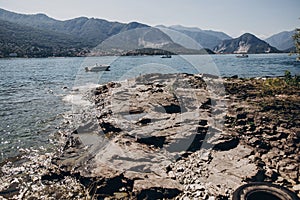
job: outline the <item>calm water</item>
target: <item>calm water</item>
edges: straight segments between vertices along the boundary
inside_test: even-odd
[[[142,74],[155,72],[166,73],[184,72],[187,73],[209,73],[224,76],[238,75],[242,77],[273,76],[283,75],[285,70],[289,70],[294,74],[300,74],[300,62],[295,62],[295,56],[289,56],[286,54],[271,54],[267,55],[249,55],[249,58],[237,58],[233,55],[220,55],[174,56],[170,59],[162,59],[158,56],[124,57],[70,58],[19,59],[0,59],[0,66],[0,161],[5,158],[17,155],[20,149],[29,147],[36,148],[43,146],[48,149],[52,147],[49,143],[49,135],[54,133],[61,122],[63,114],[72,110],[74,104],[83,104],[87,102],[81,100],[81,94],[88,88],[100,83],[103,83],[114,80],[121,80]],[[93,73],[86,73],[83,67],[95,64],[111,64],[111,71],[107,72]],[[76,99],[76,92],[79,95]]]

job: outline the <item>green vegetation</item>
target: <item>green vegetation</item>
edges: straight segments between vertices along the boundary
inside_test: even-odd
[[[266,80],[263,85],[263,94],[266,95],[272,95],[278,93],[282,93],[285,89],[287,85],[285,81],[281,78],[272,78],[270,79],[266,79]]]
[[[0,57],[38,57],[61,56],[86,56],[95,47],[109,37],[124,31],[136,28],[149,27],[146,25],[134,22],[126,24],[115,22],[109,22],[105,20],[91,18],[91,19],[83,17],[62,21],[53,19],[43,14],[29,15],[18,14],[4,10],[0,8]]]
[[[297,28],[295,33],[293,37],[295,44],[296,50],[296,54],[297,52],[298,56],[297,60],[300,60],[300,29],[298,28]]]
[[[288,71],[285,71],[285,73],[284,80],[286,84],[290,86],[294,86],[299,87],[300,85],[300,75],[298,75],[292,76],[290,72],[291,71],[286,70]]]
[[[71,36],[66,34],[56,33],[54,32],[36,29],[30,27],[24,26],[1,20],[0,21],[0,57],[8,57],[11,55],[19,57],[38,57],[61,56],[77,56],[84,53],[86,50],[82,41],[77,38]]]
[[[299,88],[300,86],[300,75],[298,75],[292,76],[290,72],[289,71],[285,71],[285,74],[283,78],[277,77],[279,78],[269,78],[264,82],[262,90],[263,94],[267,95],[282,94],[286,93],[289,90],[293,90],[294,86],[295,88]]]

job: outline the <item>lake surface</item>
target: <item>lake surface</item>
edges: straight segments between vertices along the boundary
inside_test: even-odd
[[[19,154],[19,150],[23,148],[32,148],[37,149],[41,146],[50,149],[54,147],[49,143],[50,135],[56,132],[63,118],[64,114],[74,109],[74,105],[83,105],[89,103],[81,98],[85,91],[97,84],[112,81],[122,80],[148,73],[208,73],[223,76],[229,76],[236,75],[243,77],[279,76],[284,75],[285,70],[289,70],[293,74],[300,74],[300,62],[295,62],[295,56],[290,56],[286,54],[264,54],[262,55],[249,55],[249,58],[237,58],[233,55],[197,55],[175,56],[163,59],[158,56],[116,57],[61,58],[23,59],[0,59],[0,154],[0,161],[5,158],[14,156]],[[95,63],[111,65],[111,71],[95,73],[85,72],[84,67],[94,65]]]

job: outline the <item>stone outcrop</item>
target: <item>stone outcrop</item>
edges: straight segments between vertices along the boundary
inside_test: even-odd
[[[229,199],[236,188],[247,182],[264,181],[282,185],[299,194],[299,111],[300,101],[298,85],[287,85],[279,90],[271,89],[267,79],[243,79],[233,78],[223,79],[208,75],[170,74],[153,74],[141,76],[135,79],[114,83],[108,83],[95,89],[90,97],[95,104],[92,108],[74,119],[73,123],[69,120],[67,124],[76,125],[76,131],[60,131],[59,137],[63,139],[59,155],[49,154],[47,158],[23,156],[33,159],[15,166],[11,163],[7,163],[2,166],[4,185],[0,186],[0,195],[7,198],[32,197],[42,194],[46,198],[55,197],[81,199],[85,197],[97,199],[197,199]],[[14,174],[26,174],[26,176],[17,176]]]

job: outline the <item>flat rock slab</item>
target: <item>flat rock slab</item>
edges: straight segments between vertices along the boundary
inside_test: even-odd
[[[203,178],[202,180],[200,179],[202,183],[206,183],[215,184],[219,185],[220,190],[223,190],[223,194],[219,192],[218,193],[214,192],[216,196],[221,194],[226,195],[225,191],[229,189],[235,189],[242,185],[244,181],[256,176],[258,172],[258,167],[248,157],[253,153],[253,149],[244,145],[240,145],[235,148],[227,151],[222,151],[212,152],[212,160],[207,165],[208,173],[208,177]],[[213,192],[210,193],[213,194]]]
[[[299,161],[300,145],[299,123],[300,109],[299,82],[286,82],[283,78],[260,79],[221,79],[215,76],[180,74],[149,74],[125,81],[105,84],[92,91],[89,97],[95,104],[90,108],[67,118],[68,124],[77,130],[59,131],[62,144],[59,154],[54,153],[40,156],[27,154],[23,159],[30,160],[14,164],[9,162],[0,167],[3,182],[0,186],[0,196],[13,199],[49,197],[60,197],[64,199],[84,199],[88,198],[103,199],[230,199],[234,190],[244,183],[261,181],[270,182],[286,187],[300,195]],[[69,122],[73,118],[75,123]]]
[[[220,88],[216,91],[209,90],[205,80],[200,75],[174,74],[163,75],[159,74],[141,76],[136,79],[115,83],[111,83],[101,86],[94,91],[97,113],[95,117],[98,123],[88,126],[94,128],[93,132],[84,131],[84,125],[77,130],[77,134],[72,136],[71,140],[81,141],[77,144],[72,146],[72,154],[68,154],[68,149],[61,162],[65,168],[86,177],[99,177],[110,179],[125,172],[132,172],[137,173],[139,178],[126,177],[134,182],[133,189],[136,194],[140,190],[149,190],[153,188],[176,189],[182,192],[182,186],[168,175],[166,169],[170,164],[187,152],[194,152],[200,149],[202,143],[213,135],[219,134],[215,130],[222,128],[221,119],[225,115],[226,101]],[[210,88],[214,82],[219,85],[222,79],[207,79]],[[87,153],[75,155],[77,149],[84,149]],[[212,110],[221,111],[214,114]]]

